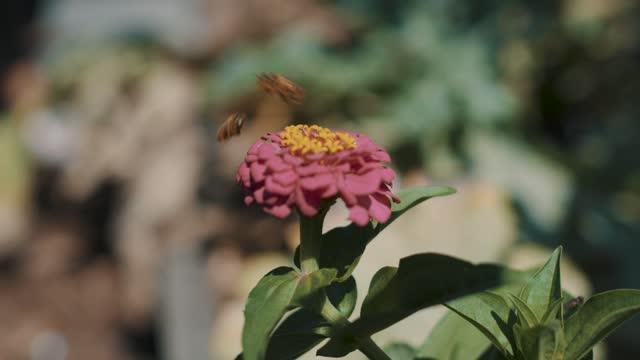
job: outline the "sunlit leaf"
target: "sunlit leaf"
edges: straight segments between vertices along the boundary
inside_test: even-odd
[[[555,320],[547,325],[540,325],[529,328],[524,328],[516,326],[514,333],[520,357],[524,359],[541,360],[564,360],[564,353],[566,345],[562,328],[559,320]]]
[[[439,254],[418,254],[401,259],[398,269],[390,267],[383,268],[375,275],[370,286],[370,291],[364,301],[360,318],[356,320],[350,325],[344,328],[341,335],[342,340],[333,338],[326,347],[338,348],[335,344],[342,341],[343,345],[348,344],[348,339],[371,335],[399,321],[424,308],[456,299],[456,298],[497,286],[506,281],[514,281],[519,273],[506,271],[501,267],[494,265],[474,265],[465,261]]]
[[[487,337],[469,322],[454,312],[448,312],[436,325],[427,339],[419,347],[417,353],[417,357],[424,358],[442,360],[457,360],[478,359],[492,345]]]
[[[532,327],[538,325],[539,321],[536,315],[527,304],[522,300],[516,296],[512,294],[508,294],[509,299],[517,311],[518,318],[523,320],[525,325],[528,327]]]
[[[550,305],[562,297],[562,292],[560,280],[560,260],[562,252],[562,248],[558,246],[544,266],[537,271],[522,290],[520,294],[519,298],[525,302],[531,309],[538,319],[543,318]]]
[[[327,321],[320,315],[307,309],[298,309],[292,315],[288,317],[279,325],[270,338],[267,353],[266,359],[271,360],[282,360],[295,359],[308,351],[330,335],[330,327]],[[357,298],[357,290],[355,280],[353,277],[344,282],[336,282],[325,289],[328,297],[332,303],[345,317],[349,317],[353,311]]]
[[[336,272],[334,269],[322,269],[310,274],[299,274],[293,268],[281,267],[272,271],[260,280],[254,289],[250,292],[245,309],[245,322],[242,335],[243,355],[244,360],[260,360],[265,359],[270,336],[273,330],[290,308],[294,305],[306,302],[318,292],[331,283]]]
[[[486,291],[480,293],[447,303],[446,306],[459,315],[475,327],[487,337],[495,347],[499,350],[506,356],[514,354],[513,345],[514,341],[511,327],[515,322],[514,314],[505,298],[491,292]]]
[[[293,269],[285,267],[281,267],[272,271],[262,278],[249,295],[245,309],[245,322],[242,335],[243,355],[244,360],[261,360],[265,358],[268,342],[268,338],[275,327],[285,314],[295,293],[297,285],[297,274]]]
[[[393,343],[383,347],[383,351],[393,360],[414,360],[415,358],[416,351],[411,345],[404,343]]]
[[[636,289],[619,289],[598,294],[589,299],[584,305],[577,310],[575,314],[567,319],[565,325],[565,336],[566,340],[569,345],[566,355],[567,360],[580,359],[588,354],[591,349],[600,341],[625,321],[640,313],[640,290]]]

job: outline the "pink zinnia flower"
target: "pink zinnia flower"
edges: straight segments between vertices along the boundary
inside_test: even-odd
[[[391,215],[391,199],[399,203],[399,199],[390,191],[391,182],[395,177],[395,171],[381,164],[391,162],[388,153],[366,136],[345,131],[335,131],[315,125],[297,125],[286,127],[283,132],[263,136],[261,140],[252,145],[238,171],[237,180],[244,187],[246,204],[259,203],[266,212],[281,218],[287,217],[295,206],[304,216],[312,216],[320,212],[322,199],[328,199],[338,196],[345,202],[350,211],[349,219],[360,226],[367,225],[370,217],[384,224]]]

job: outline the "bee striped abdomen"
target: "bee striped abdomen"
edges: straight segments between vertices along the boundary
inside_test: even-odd
[[[247,115],[243,113],[234,113],[227,117],[225,121],[221,124],[217,131],[217,138],[218,142],[222,142],[227,140],[232,137],[240,134],[243,126],[247,119]]]

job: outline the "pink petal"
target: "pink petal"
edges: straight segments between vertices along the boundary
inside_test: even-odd
[[[265,185],[266,190],[270,192],[271,193],[279,195],[288,195],[294,190],[294,186],[284,186],[274,181],[271,176],[270,176],[266,178]]]
[[[322,159],[326,156],[324,152],[320,153],[310,153],[306,155],[305,156],[306,159],[312,161],[318,161]]]
[[[355,205],[357,206],[354,206],[349,209],[350,211],[348,219],[354,222],[356,225],[361,226],[366,226],[369,221],[369,217],[368,212],[365,208]]]
[[[343,173],[346,173],[350,171],[351,169],[351,167],[349,163],[342,163],[342,164],[335,166],[332,168],[336,171],[339,171]]]
[[[294,183],[298,180],[298,177],[296,173],[292,170],[287,170],[289,171],[279,172],[272,175],[272,176],[274,180],[275,181],[282,185],[290,185]]]
[[[314,175],[320,173],[325,173],[329,171],[329,169],[327,166],[321,165],[317,163],[312,163],[312,164],[305,166],[300,166],[296,168],[297,173],[301,176],[309,176]]]
[[[349,206],[356,204],[357,200],[354,194],[348,191],[346,187],[344,177],[341,173],[336,176],[336,183],[337,187],[340,192],[342,200]]]
[[[381,184],[381,185],[377,193],[390,197],[396,203],[400,203],[401,201],[401,199],[394,194],[392,192],[389,188],[389,186],[385,184]]]
[[[265,188],[263,187],[261,187],[254,191],[253,196],[255,198],[256,202],[260,204],[264,203],[264,196]]]
[[[266,160],[270,159],[272,157],[276,154],[277,150],[277,145],[270,143],[265,143],[263,147],[262,145],[258,150],[258,154],[259,159]]]
[[[282,140],[280,136],[278,134],[272,133],[267,133],[267,134],[261,137],[264,140],[273,141],[271,142],[277,143],[279,144]]]
[[[266,165],[262,164],[258,162],[253,162],[250,167],[252,179],[256,182],[260,182],[264,180],[265,178]]]
[[[247,205],[250,205],[252,202],[253,204],[254,198],[250,195],[246,195],[244,199],[244,203]]]
[[[302,178],[300,181],[300,186],[307,190],[316,190],[327,187],[335,182],[334,176],[329,173],[323,173],[325,174],[320,174],[313,176]]]
[[[251,185],[250,172],[249,168],[246,163],[243,162],[240,166],[239,171],[238,169],[238,174],[243,183],[244,187],[248,187]]]
[[[258,156],[254,154],[249,154],[245,157],[245,161],[249,163],[251,163],[258,160]]]
[[[283,205],[279,205],[267,208],[265,206],[264,211],[279,218],[286,218],[291,213],[291,209],[288,205],[284,204]]]
[[[345,190],[355,195],[367,195],[375,192],[378,188],[381,182],[381,174],[377,171],[371,171],[362,175],[350,174],[345,174]]]
[[[276,156],[275,156],[266,161],[266,165],[271,171],[275,172],[279,172],[287,170],[291,168],[291,165],[288,164],[283,161],[280,157]]]
[[[380,162],[391,162],[391,159],[387,152],[383,150],[378,150],[371,155],[372,159],[373,159]]]
[[[321,197],[324,199],[329,198],[337,194],[338,190],[338,189],[335,183],[332,183],[322,192]]]
[[[311,193],[303,191],[300,187],[296,187],[296,204],[301,213],[306,216],[311,216],[315,215],[318,211],[319,203],[319,199],[315,199],[315,198],[311,196],[307,197],[307,195],[311,195]]]
[[[381,167],[378,163],[374,162],[369,162],[367,163],[363,161],[359,161],[361,162],[361,167],[354,171],[358,174],[363,174],[369,171],[374,170],[378,171],[382,168]]]
[[[267,191],[265,191],[265,197],[264,204],[268,206],[274,206],[277,204],[281,204],[282,202],[282,197],[276,194],[269,193],[267,189]]]
[[[395,179],[396,175],[394,171],[390,168],[387,167],[383,167],[381,171],[381,175],[383,182],[388,183],[390,183]]]
[[[248,154],[253,155],[257,155],[260,148],[265,143],[261,141],[258,141],[251,146],[248,151]]]
[[[350,150],[344,150],[331,155],[327,155],[326,158],[325,162],[328,163],[332,163],[339,162],[348,157],[354,152]]]
[[[390,209],[391,203],[389,199],[385,196],[379,194],[375,194],[371,196],[371,204],[369,208],[369,215],[380,223],[384,223],[388,221],[391,215],[391,211]]]
[[[374,151],[377,149],[377,145],[368,137],[363,135],[357,135],[356,137],[357,149],[359,151]]]
[[[301,165],[304,161],[304,160],[298,157],[292,155],[287,152],[283,156],[283,160],[287,163],[292,165],[295,166]]]

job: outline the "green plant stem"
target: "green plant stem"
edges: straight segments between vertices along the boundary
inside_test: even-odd
[[[357,348],[371,360],[392,360],[369,336],[365,338],[356,338]],[[327,298],[324,302],[321,311],[321,315],[335,327],[341,328],[350,324],[349,320],[340,313]]]
[[[311,218],[300,214],[300,263],[301,269],[306,275],[320,269],[319,260],[322,248],[322,229],[324,218],[328,210],[335,199],[330,199],[319,213]],[[325,295],[320,314],[336,328],[341,328],[350,324],[349,320],[339,312]],[[392,360],[369,337],[355,339],[359,350],[372,360]]]
[[[371,360],[393,360],[369,337],[363,339],[357,339],[358,345],[358,349]]]
[[[319,269],[319,264],[318,260],[321,252],[321,242],[323,221],[327,211],[325,210],[312,217],[300,215],[300,259],[301,269],[304,273],[308,274]]]

